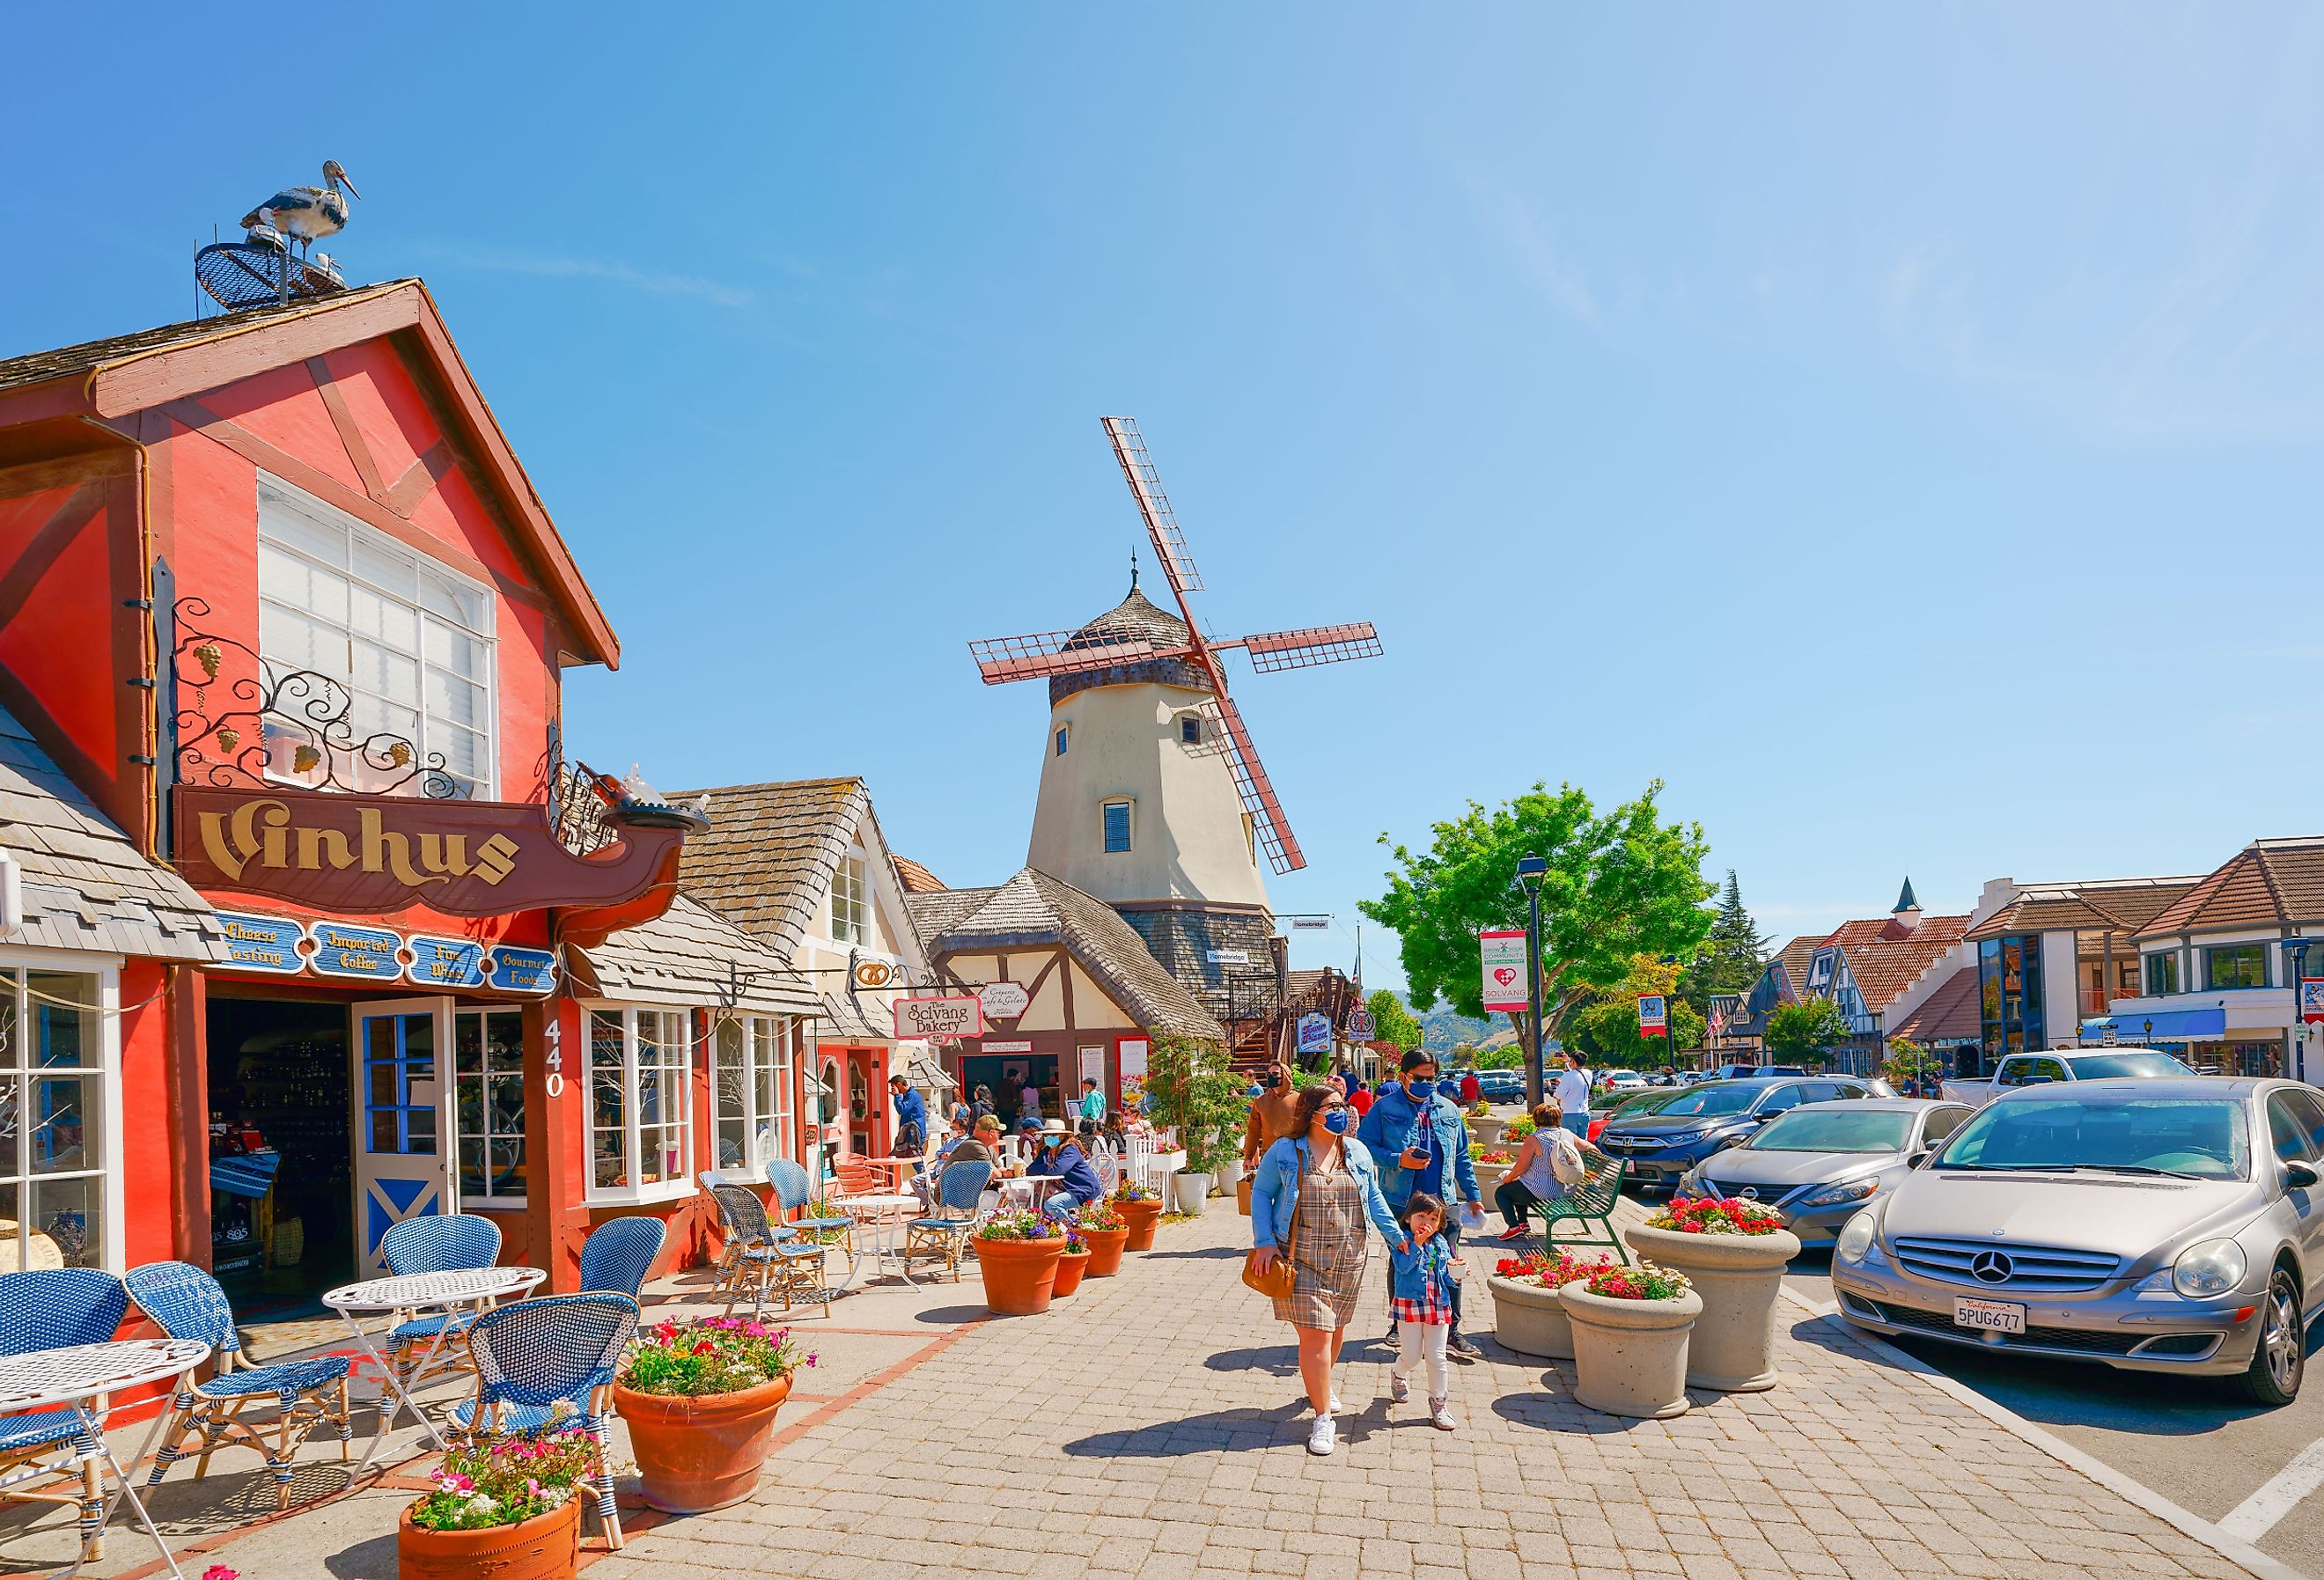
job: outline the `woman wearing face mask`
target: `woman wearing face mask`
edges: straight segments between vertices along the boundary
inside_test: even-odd
[[[1296,1328],[1301,1376],[1314,1416],[1307,1445],[1312,1455],[1330,1455],[1337,1442],[1334,1417],[1340,1409],[1331,1375],[1358,1303],[1369,1257],[1367,1222],[1393,1247],[1408,1243],[1380,1189],[1376,1166],[1364,1148],[1346,1144],[1353,1116],[1337,1086],[1321,1082],[1299,1094],[1294,1107],[1292,1133],[1270,1144],[1260,1160],[1252,1195],[1253,1241],[1259,1270],[1264,1271],[1277,1256],[1289,1256],[1295,1272],[1292,1294],[1274,1300],[1275,1315]]]
[[[1269,1066],[1260,1077],[1261,1094],[1252,1101],[1247,1120],[1241,1151],[1241,1166],[1244,1176],[1250,1176],[1261,1154],[1277,1141],[1296,1132],[1294,1111],[1297,1095],[1292,1086],[1288,1066],[1279,1062]]]

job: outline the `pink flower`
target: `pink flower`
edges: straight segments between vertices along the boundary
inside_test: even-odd
[[[203,1572],[202,1580],[238,1580],[238,1572],[222,1564],[211,1565]]]

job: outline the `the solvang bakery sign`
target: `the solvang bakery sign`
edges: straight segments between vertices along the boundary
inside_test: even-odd
[[[371,916],[418,906],[451,915],[491,916],[533,909],[606,907],[634,899],[646,892],[687,836],[684,827],[624,826],[619,840],[583,855],[558,840],[544,805],[180,785],[174,790],[175,861],[182,875],[198,889],[280,899],[318,910]]]

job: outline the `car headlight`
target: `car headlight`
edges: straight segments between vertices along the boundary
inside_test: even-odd
[[[1692,1143],[1702,1139],[1708,1132],[1700,1129],[1665,1133],[1660,1139],[1664,1143],[1674,1145]]]
[[[1797,1205],[1802,1207],[1817,1207],[1832,1206],[1866,1199],[1877,1193],[1878,1183],[1877,1178],[1868,1178],[1829,1187],[1805,1198]]]
[[[2234,1239],[2221,1238],[2200,1243],[2183,1251],[2172,1264],[2172,1283],[2181,1295],[2198,1298],[2219,1296],[2238,1286],[2248,1270],[2248,1258],[2243,1248]]]
[[[1835,1253],[1841,1260],[1851,1263],[1861,1262],[1873,1243],[1876,1228],[1874,1215],[1869,1210],[1858,1212],[1849,1218],[1837,1236]]]

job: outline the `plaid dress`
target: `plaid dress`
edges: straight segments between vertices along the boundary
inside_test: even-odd
[[[1277,1318],[1304,1328],[1331,1330],[1347,1326],[1355,1317],[1368,1261],[1370,1224],[1365,1215],[1361,1186],[1345,1164],[1329,1173],[1316,1169],[1311,1161],[1300,1182],[1293,1238],[1294,1288],[1291,1295],[1273,1300]]]

